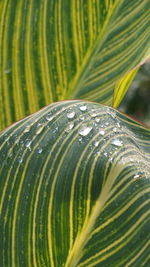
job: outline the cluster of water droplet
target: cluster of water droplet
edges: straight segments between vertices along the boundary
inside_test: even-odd
[[[39,141],[42,137],[45,130],[53,132],[52,138],[57,137],[58,130],[60,131],[60,135],[64,136],[69,138],[72,134],[76,135],[76,139],[79,143],[85,144],[89,143],[90,148],[94,151],[95,154],[99,156],[103,155],[103,156],[111,161],[115,158],[115,151],[118,151],[118,149],[124,149],[127,142],[125,136],[129,139],[129,132],[125,128],[118,118],[116,112],[112,108],[108,108],[94,104],[93,104],[91,109],[91,104],[87,104],[81,102],[80,104],[75,104],[71,107],[60,110],[56,110],[56,112],[49,112],[45,114],[44,118],[38,119],[32,123],[26,123],[26,126],[21,136],[19,137],[14,135],[14,143],[17,145],[21,145],[21,149],[18,155],[18,162],[22,164],[24,156],[24,152],[22,148],[24,147],[28,153],[32,150],[32,146],[34,147],[34,141],[37,137]],[[34,149],[39,156],[44,150],[43,144],[40,140],[38,145]],[[9,143],[11,138],[5,135],[5,141]],[[13,156],[11,150],[10,152],[11,157]],[[54,122],[58,119],[58,124]]]

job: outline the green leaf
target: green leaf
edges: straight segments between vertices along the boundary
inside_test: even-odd
[[[38,110],[42,107],[52,102],[65,99],[80,98],[104,103],[108,105],[112,104],[114,86],[118,80],[148,57],[150,23],[149,0],[134,0],[130,1],[124,0],[95,0],[91,1],[71,0],[34,0],[28,1],[20,0],[16,0],[15,5],[13,0],[4,0],[0,2],[0,113],[0,128],[2,129],[13,122],[30,114]]]
[[[82,101],[63,101],[51,105],[15,124],[0,133],[0,231],[1,235],[0,242],[0,259],[2,267],[14,266],[18,267],[35,266],[55,267],[60,266],[70,267],[107,266],[148,266],[150,251],[150,233],[149,229],[150,219],[150,130],[117,111],[99,104]]]
[[[135,68],[137,69],[134,69],[125,75],[122,79],[117,82],[114,93],[113,100],[113,107],[116,108],[118,107],[125,95],[128,89],[132,82],[135,77],[136,74],[139,69],[139,67]]]

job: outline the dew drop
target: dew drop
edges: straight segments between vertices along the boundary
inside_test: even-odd
[[[111,144],[112,144],[119,147],[123,145],[123,142],[121,140],[117,139],[113,139],[111,142]]]
[[[79,134],[83,136],[87,136],[91,131],[93,127],[89,125],[83,125],[79,130]]]
[[[41,147],[38,147],[38,153],[41,154],[43,150],[42,149]]]
[[[29,148],[31,144],[32,141],[30,139],[26,139],[25,144],[26,147]]]
[[[99,134],[103,136],[105,133],[105,131],[104,130],[101,130],[100,129]]]
[[[43,131],[44,127],[44,125],[42,124],[38,124],[37,127],[36,133],[37,135],[41,133]]]
[[[115,126],[113,129],[113,132],[117,132],[118,130]]]
[[[112,118],[116,118],[116,113],[113,111],[109,111],[108,113],[110,114]]]
[[[120,124],[121,123],[117,122],[117,126],[120,128],[121,128]]]
[[[139,176],[141,175],[138,174],[134,175],[134,177],[135,179],[141,177]]]
[[[98,124],[100,122],[100,118],[96,118],[95,120]]]
[[[73,119],[75,116],[75,112],[73,111],[67,113],[67,118],[69,119]]]
[[[85,116],[81,115],[79,116],[79,120],[83,121],[84,119],[85,121]]]
[[[58,130],[58,127],[56,126],[53,131],[54,135]]]
[[[47,114],[45,118],[46,118],[47,121],[52,121],[54,117],[55,116],[50,115],[52,114]]]
[[[91,115],[90,116],[93,118],[95,118],[97,115],[98,114],[93,112],[89,114]]]
[[[95,141],[94,144],[95,147],[98,147],[99,143],[99,141]]]
[[[18,157],[18,162],[21,163],[23,162],[23,160],[21,156]]]
[[[30,131],[30,126],[27,126],[24,131],[25,133]]]
[[[73,129],[74,125],[74,124],[75,123],[72,122],[68,123],[68,124],[65,130],[67,132],[69,132]]]
[[[84,112],[85,111],[87,110],[87,106],[85,105],[81,106],[80,105],[79,109]]]
[[[80,137],[79,140],[80,144],[83,140],[82,137]]]

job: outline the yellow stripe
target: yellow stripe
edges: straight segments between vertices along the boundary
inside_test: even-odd
[[[39,33],[40,31],[39,38],[39,51],[41,55],[40,56],[42,82],[43,82],[44,92],[45,101],[46,105],[47,105],[52,102],[53,102],[53,97],[51,84],[50,77],[50,73],[48,61],[47,46],[47,37],[46,33],[47,27],[46,25],[47,21],[47,14],[48,0],[44,1],[41,1],[40,11],[39,26]]]
[[[90,264],[90,265],[90,267],[94,266],[99,263],[105,260],[112,255],[122,248],[125,244],[130,242],[130,241],[133,237],[134,236],[136,231],[134,230],[137,229],[140,225],[141,227],[141,223],[145,222],[145,219],[150,215],[150,211],[147,211],[146,213],[141,216],[135,224],[131,227],[130,228],[123,236],[115,241],[110,245],[108,246],[104,249],[97,253],[93,256],[89,258],[82,263],[78,265],[79,267],[83,266]],[[94,259],[95,259],[94,263],[92,264],[89,263]],[[104,256],[100,256],[104,253],[106,253],[107,252],[108,253]],[[96,260],[95,257],[100,257],[100,258]],[[124,239],[128,238],[127,241]],[[111,250],[112,251],[108,252],[107,251]],[[112,250],[110,249],[115,248]],[[117,248],[116,246],[117,244]]]
[[[15,22],[14,21],[15,28],[13,36],[13,42],[12,46],[13,50],[12,55],[12,64],[13,68],[12,69],[13,81],[13,85],[14,103],[16,119],[17,120],[24,117],[25,113],[24,107],[23,102],[24,104],[22,92],[24,91],[20,90],[21,86],[22,88],[21,81],[21,73],[19,61],[20,50],[20,40],[21,36],[20,35],[22,16],[22,10],[24,2],[25,1],[20,0],[16,9]]]
[[[122,208],[115,215],[109,219],[104,223],[98,227],[91,233],[90,238],[92,238],[92,236],[99,232],[107,226],[116,219],[124,213],[132,204],[142,196],[143,196],[143,192],[142,192],[136,196]],[[139,210],[149,203],[150,203],[150,200],[148,200],[146,201],[139,206],[138,207],[131,215],[128,219],[129,220],[133,217],[134,217],[135,214],[138,213]],[[144,193],[149,193],[150,191],[150,189],[146,189],[145,191],[144,189]],[[113,202],[112,200],[110,203]]]
[[[131,261],[126,264],[125,267],[134,266],[131,264],[133,264],[135,260],[137,260],[146,249],[150,247],[150,241],[149,241],[140,249],[139,253],[136,254],[135,257],[133,257]]]
[[[78,236],[77,236],[72,249],[68,256],[67,260],[66,261],[66,267],[72,267],[76,265],[79,261],[82,255],[83,249],[88,240],[88,237],[92,230],[96,220],[102,211],[105,204],[109,196],[109,193],[113,184],[114,180],[114,177],[117,177],[121,171],[124,166],[118,166],[120,167],[113,166],[111,169],[110,173],[107,178],[107,180],[100,195],[93,208],[91,214],[89,218],[89,221],[84,224],[82,230],[81,234]]]
[[[26,81],[28,97],[29,109],[30,114],[38,110],[39,109],[38,98],[36,91],[36,87],[34,74],[33,63],[33,56],[31,52],[32,48],[31,43],[32,30],[31,32],[32,26],[32,19],[33,13],[32,15],[33,10],[33,6],[34,0],[31,0],[28,4],[27,24],[26,29],[25,48],[25,69]]]
[[[8,47],[8,39],[9,25],[9,21],[8,23],[9,16],[11,9],[11,5],[10,1],[6,0],[5,3],[2,15],[2,29],[6,28],[5,29],[4,32],[1,32],[2,35],[1,38],[3,46],[3,60],[2,73],[3,71],[2,77],[2,81],[3,85],[2,89],[4,88],[3,92],[4,96],[4,102],[5,110],[7,110],[7,113],[5,114],[6,120],[7,118],[7,123],[8,125],[11,124],[12,120],[11,107],[10,108],[9,91],[8,80],[7,76],[8,74],[6,73],[7,69],[7,63],[8,57],[7,53]],[[1,115],[3,116],[4,110]]]
[[[120,103],[128,89],[136,74],[139,69],[139,67],[135,69],[134,69],[128,73],[118,82],[117,82],[114,93],[113,100],[113,107],[116,108],[118,107]]]

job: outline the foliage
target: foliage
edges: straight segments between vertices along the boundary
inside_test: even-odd
[[[114,88],[118,81],[125,75],[148,58],[149,52],[149,0],[134,0],[130,1],[110,0],[93,0],[95,1],[67,0],[48,0],[44,1],[34,0],[30,1],[16,0],[14,5],[14,0],[0,1],[0,53],[1,57],[0,72],[0,112],[1,116],[0,121],[0,128],[2,129],[14,122],[38,110],[42,107],[55,101],[78,98],[90,100],[108,105],[112,104]]]
[[[0,257],[2,267],[39,267],[44,266],[49,267],[128,266],[148,266],[150,250],[150,234],[149,230],[150,218],[149,206],[150,202],[150,130],[114,109],[101,104],[118,106],[130,83],[139,65],[149,57],[149,0],[122,1],[118,0],[98,0],[90,1],[70,0],[45,0],[18,0],[14,1],[2,0],[0,4],[0,53],[1,57],[0,72],[0,126],[2,130],[0,134]],[[59,101],[75,98],[79,100]],[[7,128],[12,122],[16,122]]]
[[[136,119],[150,126],[150,77],[150,61],[148,61],[141,67],[126,95],[124,99],[119,107],[119,111],[120,110],[131,116]]]

